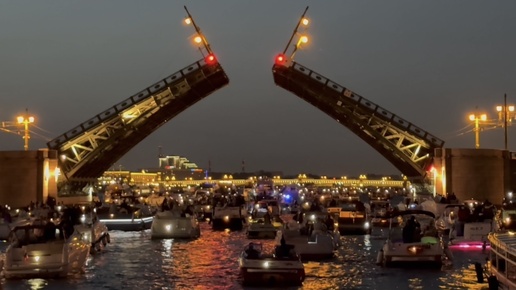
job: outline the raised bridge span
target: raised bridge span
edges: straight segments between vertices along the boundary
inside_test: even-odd
[[[58,152],[60,169],[68,184],[78,189],[83,187],[85,183],[94,182],[119,159],[141,141],[157,129],[186,109],[229,83],[228,77],[211,50],[205,38],[194,23],[197,32],[201,35],[206,53],[204,58],[153,84],[48,142],[48,147]],[[294,94],[319,109],[350,130],[377,151],[397,168],[404,175],[410,178],[424,178],[429,170],[433,160],[435,149],[443,147],[444,141],[434,136],[425,130],[385,109],[345,87],[302,65],[293,61],[293,55],[299,47],[299,41],[289,57],[286,52],[304,18],[305,10],[284,52],[278,56],[272,70],[275,84]]]

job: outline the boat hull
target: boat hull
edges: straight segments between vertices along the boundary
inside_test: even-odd
[[[100,219],[99,220],[106,225],[109,231],[114,231],[112,230],[121,231],[141,231],[146,230],[151,228],[153,217],[136,218],[134,219],[128,218],[124,219],[124,218]]]
[[[406,263],[411,265],[416,264],[440,267],[443,263],[444,249],[439,241],[431,244],[429,243],[422,243],[418,242],[414,243],[406,243],[398,242],[392,243],[388,241],[381,250],[383,254],[382,261],[383,266],[401,265]]]

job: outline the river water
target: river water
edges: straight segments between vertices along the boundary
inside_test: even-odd
[[[203,223],[201,229],[201,238],[192,241],[162,240],[150,240],[150,230],[142,232],[111,232],[111,242],[103,252],[91,257],[84,273],[65,279],[2,280],[0,289],[45,289],[66,290],[79,289],[90,290],[99,289],[127,290],[205,289],[261,289],[241,286],[241,280],[238,275],[238,256],[244,245],[248,243],[244,232],[212,231],[208,224]],[[479,262],[483,264],[487,255],[480,250],[453,250],[454,262],[453,266],[443,269],[407,268],[384,268],[375,265],[377,253],[385,239],[378,235],[341,236],[343,244],[335,258],[329,261],[305,263],[306,279],[302,287],[294,287],[288,289],[488,289],[487,284],[477,284],[474,262]],[[264,241],[265,247],[272,247],[272,241]],[[5,250],[6,245],[2,244],[0,249]]]

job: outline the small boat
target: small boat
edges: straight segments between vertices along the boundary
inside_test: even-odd
[[[482,204],[476,201],[471,200],[461,204],[450,204],[446,205],[442,213],[436,223],[438,227],[448,238],[448,243],[450,247],[471,248],[480,248],[485,249],[488,245],[488,241],[487,237],[489,233],[498,231],[498,224],[495,218],[494,210],[489,206],[484,216],[483,212],[478,211],[484,208]],[[483,207],[480,209],[474,209],[478,207]],[[490,210],[490,214],[486,213]]]
[[[266,239],[274,239],[278,230],[282,228],[283,224],[278,216],[274,217],[256,216],[253,218],[251,215],[248,220],[248,224],[246,234],[247,238]]]
[[[191,239],[200,238],[200,230],[199,223],[195,215],[186,214],[182,214],[182,212],[177,210],[168,210],[166,211],[158,212],[154,217],[151,228],[151,239],[166,239],[170,238]]]
[[[90,254],[94,254],[103,250],[111,241],[107,226],[99,220],[96,214],[96,208],[89,205],[77,205],[74,207],[65,209],[60,219],[67,218],[67,216],[78,218],[79,219],[71,222],[73,222],[75,230],[82,234],[84,240],[90,243]]]
[[[270,287],[284,285],[288,286],[290,285],[301,286],[305,278],[304,266],[299,257],[295,251],[295,247],[291,245],[278,246],[273,254],[269,254],[263,253],[263,248],[261,243],[256,243],[250,242],[244,249],[239,258],[239,267],[241,276],[242,276],[244,285],[265,285]]]
[[[371,224],[370,226],[369,216],[364,203],[358,200],[351,200],[340,204],[341,209],[339,212],[338,225],[338,229],[341,235],[351,233],[355,233],[370,234],[371,230]]]
[[[499,289],[516,290],[516,281],[513,276],[514,271],[516,268],[516,233],[508,231],[510,232],[498,233],[492,233],[488,235],[488,240],[491,245],[487,266],[488,271],[490,276],[488,280],[491,289]],[[494,288],[491,288],[492,284]]]
[[[392,211],[389,217],[392,220],[402,216],[403,222],[398,226],[390,226],[387,240],[378,254],[377,263],[386,267],[396,264],[413,263],[418,263],[425,265],[441,266],[446,255],[451,261],[451,252],[445,248],[443,241],[439,236],[434,224],[435,216],[433,212],[422,210],[406,210],[404,211]],[[419,232],[421,228],[428,229],[423,233]]]
[[[372,200],[371,203],[371,227],[374,228],[384,228],[384,227],[388,228],[390,223],[388,216],[388,212],[391,210],[390,203],[388,200]]]
[[[211,221],[212,225],[212,229],[217,230],[223,230],[227,228],[231,230],[243,230],[243,224],[245,220],[245,209],[241,206],[216,206],[213,211],[213,217]]]
[[[33,224],[25,226],[17,226],[11,231],[9,239],[9,245],[6,250],[2,267],[5,279],[22,278],[34,278],[65,277],[70,274],[80,272],[84,270],[90,247],[90,243],[83,239],[82,234],[72,229],[70,234],[68,235],[70,231],[64,228],[58,228],[51,221],[44,224]]]
[[[327,228],[329,227],[323,222],[329,217],[327,212],[317,211],[319,212],[310,212],[304,213],[301,223],[294,221],[288,223],[276,234],[275,244],[280,245],[282,239],[285,239],[287,243],[294,245],[297,253],[301,258],[303,260],[322,260],[334,257],[334,252],[340,245],[340,236],[338,232]]]

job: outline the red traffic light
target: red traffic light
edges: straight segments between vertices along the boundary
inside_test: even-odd
[[[208,64],[213,64],[217,63],[217,59],[214,54],[210,54],[205,57],[205,62]]]
[[[287,57],[283,54],[280,54],[276,56],[275,63],[278,65],[286,65],[287,61]]]

